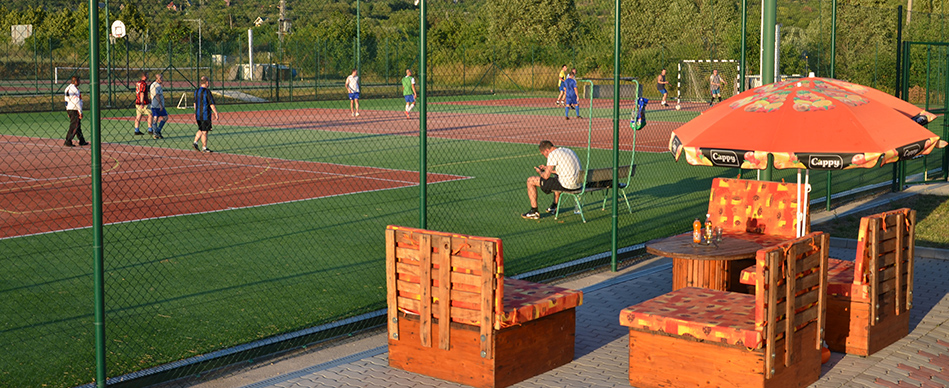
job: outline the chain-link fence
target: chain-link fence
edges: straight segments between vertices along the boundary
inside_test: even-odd
[[[94,381],[92,193],[88,145],[64,146],[69,123],[63,100],[70,77],[78,76],[86,112],[80,128],[89,137],[89,73],[99,67],[104,236],[107,373],[135,385],[197,375],[217,366],[241,362],[376,326],[385,315],[383,228],[388,224],[418,226],[424,202],[427,228],[504,239],[507,275],[550,279],[609,263],[611,203],[602,211],[603,192],[586,194],[583,218],[564,200],[558,220],[547,214],[535,221],[519,216],[530,208],[524,182],[544,160],[536,145],[543,139],[574,150],[585,168],[613,166],[612,80],[612,44],[588,26],[553,45],[535,41],[513,46],[502,39],[460,39],[447,33],[474,19],[439,1],[431,9],[442,19],[429,30],[426,137],[420,138],[419,109],[404,98],[420,90],[418,32],[399,27],[383,28],[361,40],[345,34],[332,38],[299,32],[282,37],[264,26],[209,38],[197,30],[167,40],[134,31],[124,38],[110,40],[102,31],[100,65],[89,66],[87,47],[33,29],[27,37],[0,42],[4,62],[0,69],[0,139],[4,166],[0,174],[0,251],[3,255],[0,349],[6,356],[0,368],[0,380],[12,386],[73,386]],[[667,150],[670,131],[707,109],[707,103],[692,101],[677,110],[657,105],[656,75],[686,59],[739,59],[737,5],[717,2],[706,8],[672,12],[644,25],[627,6],[623,36],[621,100],[619,116],[619,165],[637,164],[627,204],[619,200],[619,246],[631,252],[645,241],[681,232],[705,212],[710,179],[720,176],[754,177],[755,172],[696,167],[674,162]],[[836,76],[892,92],[895,87],[896,10],[842,6],[838,11]],[[788,22],[782,41],[782,73],[829,73],[829,1],[809,1],[811,23]],[[150,84],[162,73],[167,122],[150,125],[147,118],[136,121],[135,90],[142,72]],[[833,172],[832,195],[846,195],[853,189],[890,184],[892,171],[880,169]],[[218,111],[206,145],[196,138],[195,91],[202,76],[208,77]],[[556,104],[560,69],[577,70],[580,110]],[[638,83],[650,100],[647,127],[634,133],[628,124]],[[922,40],[942,18],[915,15],[905,27],[903,39]],[[699,25],[703,39],[665,34],[669,21]],[[355,68],[360,76],[358,117],[343,82]],[[826,193],[826,172],[811,174],[815,198]],[[420,201],[420,156],[427,162],[427,196]],[[859,34],[866,23],[878,23],[886,36]],[[578,12],[593,17],[609,13],[588,4]],[[775,171],[774,179],[794,180],[793,171]],[[553,198],[541,195],[538,207],[542,214]],[[926,85],[914,69],[910,85]],[[757,56],[748,55],[748,69],[757,68]],[[749,39],[748,53],[757,53],[756,39]],[[656,27],[661,39],[642,34]],[[907,173],[920,173],[924,167],[912,164]],[[751,27],[759,11],[750,9]]]

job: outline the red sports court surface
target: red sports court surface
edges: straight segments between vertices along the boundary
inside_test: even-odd
[[[419,172],[279,159],[221,153],[211,153],[115,144],[102,144],[103,218],[106,223],[217,211],[316,198],[398,188],[419,185]],[[89,147],[64,148],[61,140],[56,140],[0,135],[0,154],[4,167],[0,173],[0,238],[85,227],[92,225],[90,154]],[[434,183],[467,178],[460,176],[441,174],[428,174],[428,183]]]
[[[545,106],[560,115],[533,114],[538,108],[533,107],[521,114],[491,113],[488,107],[484,113],[469,113],[429,111],[427,119],[427,133],[429,137],[451,139],[528,144],[535,145],[542,140],[550,140],[557,146],[586,147],[590,121],[586,118],[578,120],[574,117],[575,112],[571,109],[571,120],[566,120],[562,115],[564,110],[543,99],[535,99],[546,101]],[[411,119],[406,119],[402,111],[385,111],[361,110],[360,117],[351,117],[349,109],[327,109],[312,108],[304,109],[252,111],[248,112],[221,112],[219,120],[214,120],[215,134],[226,133],[224,126],[286,128],[388,135],[419,136],[418,112],[413,110]],[[671,132],[683,123],[647,120],[647,126],[636,134],[636,151],[658,153],[667,152]],[[612,118],[594,118],[592,122],[592,148],[612,149],[613,135]],[[619,124],[620,136],[619,143],[622,150],[631,150],[633,145],[632,130],[629,126],[629,110],[625,108]],[[174,114],[169,117],[172,122],[193,123],[194,114]],[[114,118],[120,120],[131,120],[128,118]]]

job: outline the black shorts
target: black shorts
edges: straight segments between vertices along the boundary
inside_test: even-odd
[[[198,131],[201,131],[208,132],[212,130],[212,124],[211,120],[196,120],[197,122],[198,127]]]
[[[569,189],[564,188],[559,182],[559,180],[556,174],[552,174],[549,179],[540,178],[540,188],[545,194],[549,194],[553,191],[568,191]]]

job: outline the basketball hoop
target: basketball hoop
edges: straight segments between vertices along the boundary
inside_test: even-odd
[[[116,20],[111,26],[111,32],[110,36],[114,38],[122,38],[126,36],[126,27],[124,23],[120,20]]]

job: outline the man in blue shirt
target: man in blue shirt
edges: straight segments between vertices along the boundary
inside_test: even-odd
[[[565,114],[566,120],[569,120],[569,111],[571,107],[575,109],[577,119],[581,118],[579,111],[577,83],[575,79],[575,70],[574,70],[567,74],[567,78],[564,82],[563,86],[565,90]]]
[[[200,78],[199,88],[195,91],[194,98],[195,117],[198,128],[193,143],[193,148],[198,151],[209,152],[214,152],[207,148],[207,137],[212,127],[212,112],[214,120],[218,119],[218,113],[215,106],[213,96],[208,88],[209,80],[205,75]],[[200,140],[202,144],[202,149],[199,149],[198,141]]]

